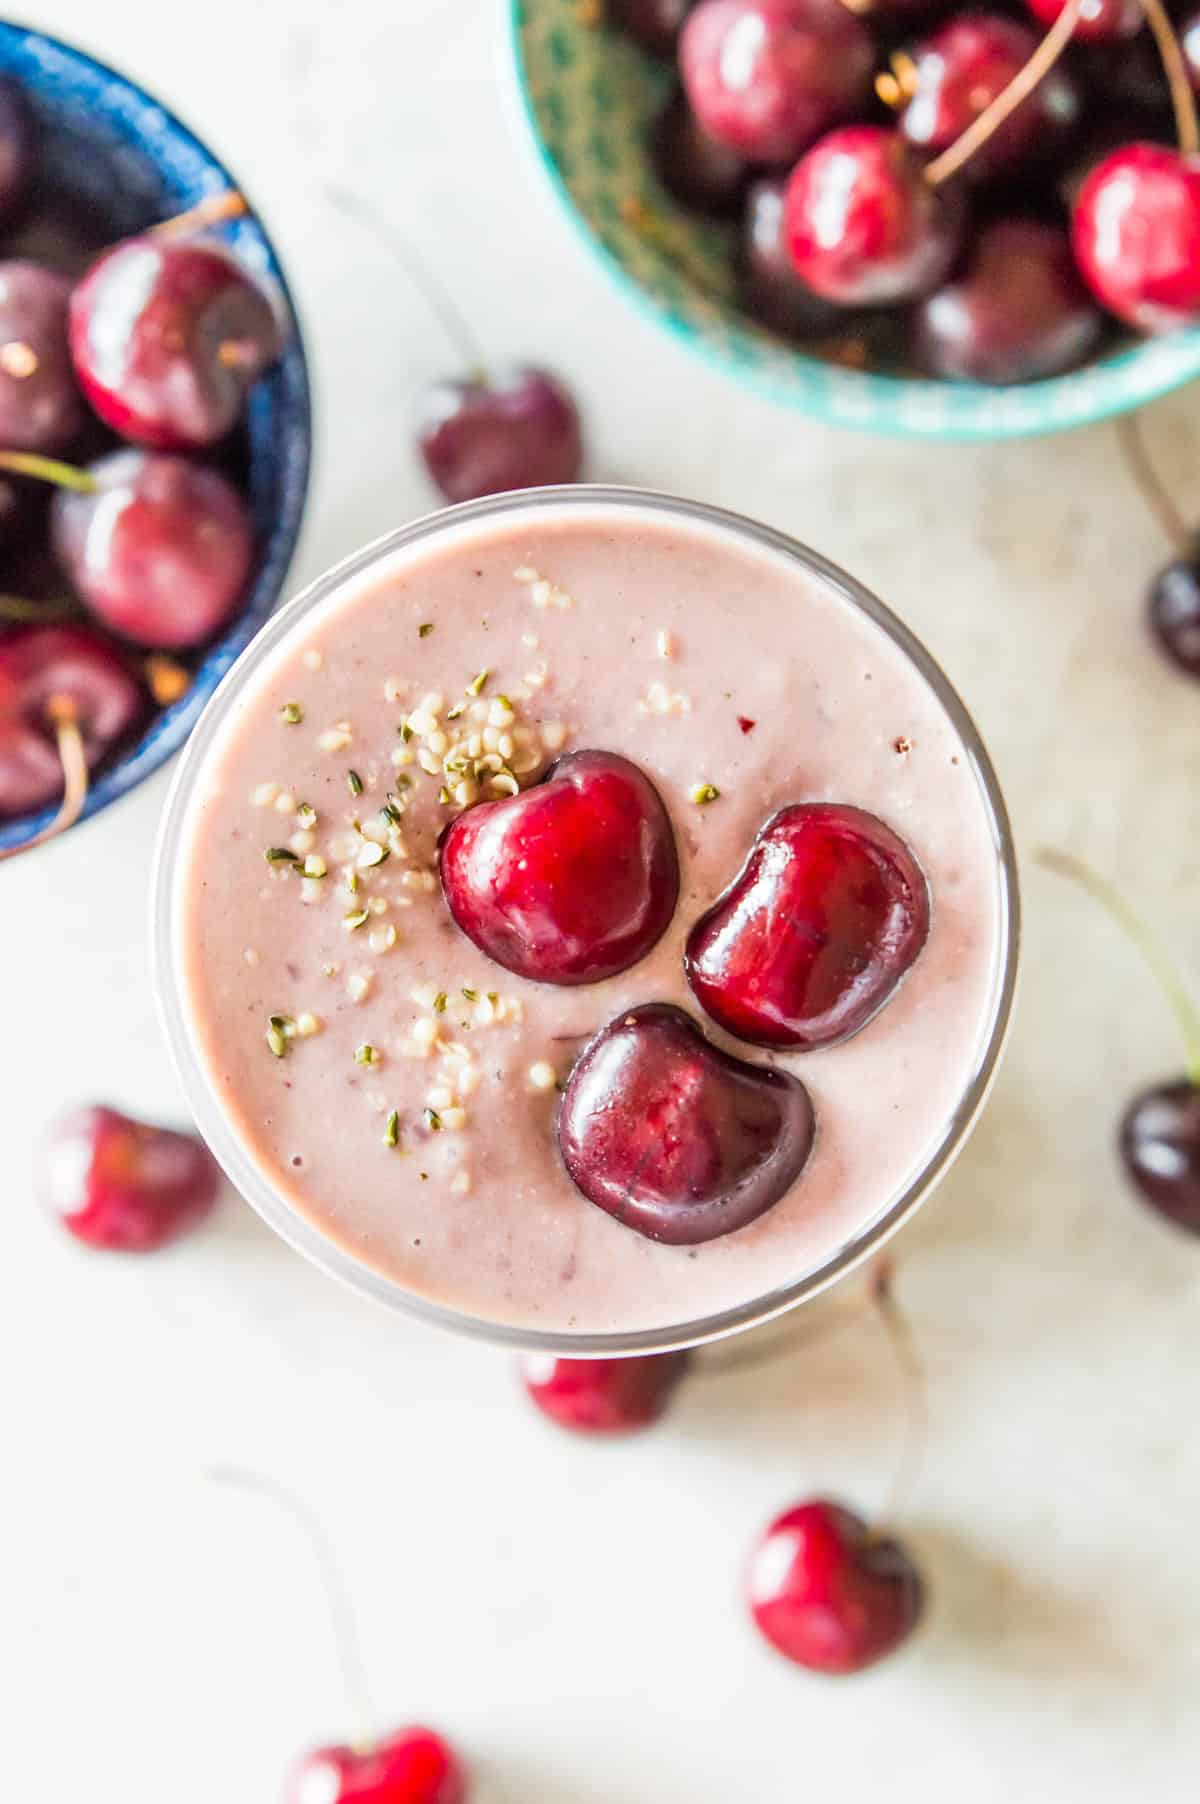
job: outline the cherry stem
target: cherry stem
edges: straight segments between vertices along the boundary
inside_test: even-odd
[[[925,168],[925,178],[934,188],[955,175],[995,132],[1012,112],[1033,92],[1061,55],[1071,39],[1086,0],[1068,0],[1066,5],[1025,65],[961,135]]]
[[[876,1532],[881,1535],[899,1519],[912,1497],[929,1434],[926,1372],[910,1325],[894,1295],[895,1264],[890,1255],[881,1255],[871,1266],[868,1277],[869,1296],[887,1337],[903,1391],[907,1415],[898,1467],[892,1484],[889,1499],[876,1524]]]
[[[414,248],[372,207],[355,193],[335,186],[326,189],[327,198],[335,209],[366,230],[384,245],[418,291],[454,346],[466,370],[483,377],[487,364],[470,327],[446,287],[434,274]]]
[[[13,451],[0,451],[0,468],[16,474],[47,481],[58,486],[86,493],[95,492],[99,486],[94,476],[88,471],[63,462],[36,454]]]
[[[1198,126],[1196,102],[1178,38],[1162,0],[1140,0],[1141,7],[1157,45],[1170,92],[1179,147],[1184,154],[1194,154],[1200,147],[1200,130]]]
[[[1051,848],[1040,848],[1034,856],[1043,867],[1075,882],[1094,898],[1124,930],[1148,964],[1176,1018],[1183,1040],[1188,1081],[1200,1088],[1200,1013],[1178,974],[1175,966],[1157,935],[1111,883],[1101,877],[1079,859]]]
[[[147,235],[167,238],[185,236],[248,214],[249,208],[244,196],[238,190],[230,189],[210,195],[188,209],[150,227]]]
[[[358,1746],[367,1750],[374,1742],[371,1725],[375,1721],[355,1619],[343,1573],[329,1537],[316,1513],[284,1484],[247,1469],[231,1466],[212,1467],[207,1475],[216,1482],[266,1497],[288,1514],[308,1539],[325,1595],[349,1713],[360,1729]]]
[[[1119,417],[1116,423],[1118,442],[1134,482],[1151,512],[1176,550],[1183,555],[1189,554],[1193,546],[1193,538],[1151,460],[1141,427],[1140,414],[1134,412]]]
[[[18,845],[0,850],[0,863],[21,855],[63,834],[77,822],[85,804],[88,791],[89,774],[82,734],[78,722],[76,704],[69,696],[58,694],[50,698],[46,708],[47,718],[55,728],[58,751],[63,770],[64,786],[62,801],[53,820],[38,834]]]

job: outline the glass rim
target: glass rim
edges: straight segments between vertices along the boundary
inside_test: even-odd
[[[510,1349],[601,1358],[661,1352],[704,1344],[765,1323],[824,1291],[869,1258],[914,1214],[948,1170],[968,1137],[994,1080],[1011,1021],[1018,965],[1020,905],[1016,855],[1009,818],[995,771],[973,719],[939,664],[904,623],[873,593],[830,561],[785,533],[730,510],[635,486],[577,484],[514,491],[433,511],[372,541],[311,582],[274,615],[226,674],[202,713],[174,772],[158,830],[150,890],[152,975],[158,1013],[172,1061],[197,1126],[235,1188],[289,1245],[356,1292],[423,1322]],[[209,751],[249,683],[299,622],[349,581],[402,550],[473,522],[527,512],[581,508],[639,509],[712,525],[785,557],[832,588],[842,601],[874,623],[925,679],[959,736],[985,806],[997,861],[998,952],[985,1033],[954,1110],[924,1163],[892,1201],[811,1271],[730,1308],[703,1317],[649,1329],[570,1333],[495,1321],[422,1297],[344,1250],[277,1191],[235,1134],[188,1027],[178,970],[175,872],[185,819]]]

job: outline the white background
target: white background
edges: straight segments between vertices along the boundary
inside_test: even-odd
[[[1122,1192],[1109,1147],[1115,1118],[1130,1089],[1181,1065],[1170,1022],[1132,953],[1089,905],[1038,870],[1027,871],[1028,948],[1016,1037],[986,1119],[952,1177],[901,1243],[904,1293],[932,1373],[933,1438],[906,1529],[935,1591],[928,1628],[904,1656],[857,1682],[820,1682],[771,1657],[743,1620],[738,1567],[760,1521],[815,1488],[870,1509],[886,1494],[900,1423],[894,1374],[869,1321],[759,1372],[696,1381],[651,1438],[596,1448],[557,1436],[515,1393],[509,1359],[390,1319],[309,1270],[231,1197],[203,1234],[150,1261],[89,1256],[36,1211],[28,1177],[33,1133],[64,1102],[100,1098],[168,1119],[180,1108],[148,995],[144,901],[162,779],[62,844],[0,872],[0,1797],[8,1804],[270,1804],[294,1750],[348,1730],[320,1597],[304,1542],[270,1505],[206,1485],[204,1468],[231,1459],[287,1480],[317,1507],[340,1542],[384,1727],[425,1715],[459,1738],[478,1766],[480,1804],[793,1804],[793,1800],[1074,1804],[1193,1798],[1200,1759],[1197,1367],[1200,1248],[1148,1219]],[[758,514],[846,564],[908,617],[966,694],[995,753],[1024,849],[1047,837],[1083,853],[1135,892],[1195,972],[1197,690],[1163,669],[1139,633],[1139,594],[1163,547],[1123,474],[1108,430],[988,450],[917,448],[828,431],[743,395],[632,315],[591,265],[539,186],[502,101],[493,0],[40,1],[36,21],[94,48],[177,105],[244,177],[276,235],[307,322],[321,424],[319,467],[296,582],[429,504],[411,449],[409,408],[423,380],[455,366],[451,345],[385,255],[326,204],[328,184],[351,186],[389,214],[451,284],[491,354],[540,358],[565,371],[588,407],[593,474],[669,488]],[[1148,426],[1183,500],[1200,511],[1200,435],[1187,397],[1154,409]]]

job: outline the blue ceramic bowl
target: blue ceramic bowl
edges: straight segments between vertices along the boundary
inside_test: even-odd
[[[188,208],[209,194],[240,185],[222,163],[168,110],[132,82],[86,54],[45,35],[14,24],[0,23],[0,73],[17,79],[29,97],[41,126],[40,168],[48,187],[76,203],[114,240]],[[219,229],[248,266],[273,280],[288,309],[293,327],[282,360],[252,390],[245,424],[247,489],[259,547],[244,605],[224,635],[203,653],[186,696],[151,721],[139,741],[100,773],[89,792],[83,818],[92,816],[132,789],[180,748],[224,673],[268,617],[280,595],[300,529],[307,487],[312,431],[306,362],[290,294],[271,242],[253,213]],[[0,822],[0,848],[24,843],[52,819],[53,808],[37,815]]]
[[[997,440],[1055,431],[1116,416],[1174,389],[1200,374],[1200,328],[1119,345],[1074,374],[1004,389],[874,374],[839,368],[773,337],[737,311],[730,294],[730,228],[698,220],[682,211],[657,183],[645,153],[646,129],[673,80],[670,70],[613,30],[586,22],[590,10],[577,0],[508,0],[511,43],[524,115],[556,197],[628,298],[683,343],[748,387],[827,422],[934,440]],[[650,206],[660,226],[652,242],[632,227],[622,211],[631,195]]]

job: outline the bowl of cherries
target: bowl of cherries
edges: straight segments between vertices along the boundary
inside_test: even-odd
[[[311,430],[306,364],[287,288],[270,240],[229,173],[192,133],[143,90],[94,59],[45,35],[0,22],[0,859],[25,851],[126,793],[179,749],[215,686],[278,600],[298,536],[307,488]]]
[[[996,439],[1050,431],[1122,414],[1200,374],[1200,161],[1195,94],[1200,88],[1200,11],[1160,0],[512,0],[512,34],[520,93],[543,165],[560,199],[632,299],[673,333],[748,386],[826,420],[931,439]]]

